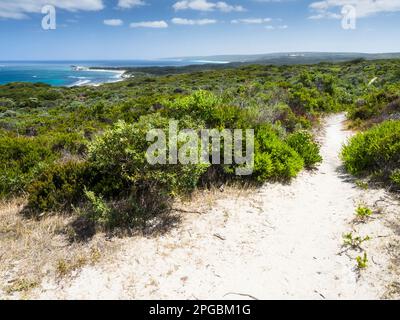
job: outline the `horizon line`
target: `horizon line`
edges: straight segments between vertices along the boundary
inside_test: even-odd
[[[124,61],[135,61],[133,60],[144,61],[167,60],[180,59],[197,58],[201,57],[205,58],[209,57],[232,56],[258,56],[262,55],[283,54],[303,54],[308,53],[331,54],[362,54],[367,55],[382,54],[400,54],[400,51],[376,52],[367,52],[345,51],[276,51],[278,52],[256,53],[245,54],[241,53],[236,54],[234,53],[221,54],[203,55],[184,56],[172,57],[148,58],[103,58],[89,59],[85,58],[79,59],[39,59],[0,59],[0,62],[21,62],[52,61],[56,62],[63,61]]]

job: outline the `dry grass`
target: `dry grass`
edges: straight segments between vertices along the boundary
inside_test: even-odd
[[[216,201],[227,197],[238,198],[244,198],[249,195],[253,193],[257,190],[257,187],[252,184],[247,184],[231,182],[228,184],[226,184],[219,187],[212,187],[208,189],[199,189],[194,192],[187,198],[177,199],[174,204],[174,208],[178,211],[194,213],[202,213],[210,210],[214,206]]]
[[[110,238],[102,232],[98,232],[88,241],[71,241],[74,237],[74,231],[70,224],[77,219],[70,215],[60,213],[49,216],[44,216],[39,220],[22,216],[21,211],[26,203],[25,199],[16,199],[6,202],[0,202],[0,298],[11,299],[32,298],[36,292],[32,289],[39,288],[44,279],[60,281],[65,278],[74,276],[85,266],[94,264],[102,260],[110,260],[116,252],[117,247],[123,243],[123,234]],[[210,210],[217,200],[227,197],[241,198],[254,191],[255,187],[231,184],[215,188],[198,190],[188,198],[177,200],[174,205],[175,214],[170,215],[169,219],[165,219],[164,226],[160,232],[164,232],[177,226],[185,213],[202,214]],[[152,232],[156,236],[158,232]]]
[[[89,241],[85,242],[70,242],[71,222],[74,218],[67,215],[54,215],[37,220],[24,217],[20,213],[25,203],[24,199],[17,199],[4,203],[0,203],[0,298],[26,298],[31,290],[39,285],[44,277],[59,277],[68,275],[86,265],[98,262],[103,256],[107,256],[115,246],[114,242],[106,240],[104,234],[98,234]]]

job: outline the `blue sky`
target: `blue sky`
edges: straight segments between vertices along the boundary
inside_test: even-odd
[[[125,59],[144,59],[185,56],[228,54],[248,54],[295,51],[389,52],[400,52],[399,32],[400,28],[400,0],[246,0],[106,0],[0,0],[0,60]],[[56,7],[57,28],[53,30],[42,30],[41,23],[44,16],[41,12],[42,6],[52,4]],[[342,28],[342,16],[341,11],[344,5],[352,5],[356,13],[356,28],[348,30]]]

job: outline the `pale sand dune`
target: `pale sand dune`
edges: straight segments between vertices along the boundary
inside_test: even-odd
[[[76,299],[244,299],[248,298],[269,299],[350,299],[381,298],[394,275],[388,271],[390,260],[386,249],[388,243],[392,244],[399,239],[385,222],[394,220],[393,212],[400,207],[388,198],[379,204],[386,204],[384,214],[365,224],[351,225],[357,203],[362,200],[372,206],[377,200],[389,196],[382,190],[359,190],[340,169],[339,153],[342,145],[351,133],[342,130],[344,118],[342,114],[327,118],[324,133],[321,138],[324,161],[317,172],[303,172],[291,185],[269,184],[252,194],[240,198],[228,195],[203,214],[184,214],[181,224],[162,236],[146,238],[138,237],[125,239],[122,249],[113,257],[113,261],[104,261],[96,266],[86,267],[73,277],[57,283],[49,280],[34,294],[39,298]],[[357,275],[355,257],[362,253],[350,251],[340,255],[343,234],[352,231],[356,234],[370,235],[373,239],[364,245],[370,261],[367,269]]]

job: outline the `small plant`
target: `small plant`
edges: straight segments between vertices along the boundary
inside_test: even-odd
[[[367,236],[363,238],[359,236],[354,237],[352,233],[348,233],[343,236],[344,242],[343,246],[348,246],[354,249],[360,249],[363,242],[370,240],[370,238],[371,237]]]
[[[88,262],[87,258],[83,256],[79,256],[71,260],[66,261],[68,260],[62,259],[58,260],[56,266],[56,270],[57,274],[61,277],[63,277],[67,275],[73,271],[81,268],[87,264]]]
[[[369,208],[365,206],[361,205],[357,207],[356,212],[356,217],[361,219],[365,219],[369,217],[373,214],[373,211]]]
[[[23,278],[15,281],[13,284],[6,288],[6,292],[7,294],[11,294],[15,292],[26,292],[34,288],[38,285],[37,281],[28,280],[28,279]]]
[[[356,257],[357,267],[359,270],[367,268],[367,266],[368,260],[367,255],[365,251],[364,254],[361,258],[361,256],[358,256]]]
[[[67,262],[63,259],[61,259],[57,262],[56,269],[57,273],[61,276],[63,276],[67,274],[69,269],[68,266]]]
[[[98,196],[93,192],[89,191],[85,188],[84,193],[89,202],[91,207],[89,211],[86,215],[88,219],[94,222],[97,222],[101,224],[107,224],[108,221],[109,223],[111,213],[111,209],[103,199],[102,197]]]
[[[368,190],[369,186],[368,183],[361,180],[357,180],[356,183],[357,187],[364,190]]]
[[[101,257],[101,252],[100,250],[96,248],[92,248],[90,252],[90,260],[92,264],[94,264],[100,261]]]

